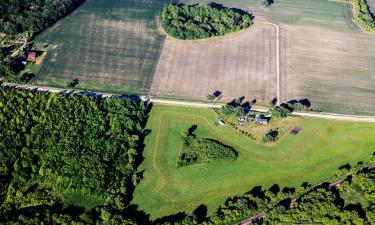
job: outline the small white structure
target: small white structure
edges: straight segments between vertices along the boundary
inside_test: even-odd
[[[226,123],[222,120],[219,120],[218,123],[219,125],[224,126],[225,124]]]

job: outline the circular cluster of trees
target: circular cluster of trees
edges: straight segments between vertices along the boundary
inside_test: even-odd
[[[211,4],[183,5],[169,4],[163,7],[161,25],[168,34],[179,39],[201,39],[214,36],[218,36],[237,31],[249,27],[252,23],[252,19],[250,13],[235,9],[231,9],[216,5]]]

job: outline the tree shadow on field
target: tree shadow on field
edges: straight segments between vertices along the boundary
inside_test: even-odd
[[[196,137],[194,133],[197,129],[198,127],[198,125],[192,125],[188,130],[188,134],[189,136],[193,136],[195,138]]]
[[[229,8],[220,3],[212,2],[207,5],[211,6],[213,8],[221,10],[224,9],[229,9],[235,12],[240,14],[241,16],[245,15],[249,15],[252,21],[253,20],[255,19],[255,16],[251,13],[242,9],[238,8],[233,8],[235,7]]]
[[[202,204],[201,204],[191,213],[181,212],[156,219],[153,223],[154,224],[160,224],[171,223],[169,224],[181,223],[184,221],[196,221],[198,225],[207,219],[207,214],[208,210],[206,205]]]

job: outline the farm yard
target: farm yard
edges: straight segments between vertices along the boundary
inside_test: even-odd
[[[171,97],[185,99],[194,99],[205,100],[208,93],[213,93],[216,89],[223,93],[221,100],[231,100],[235,97],[244,95],[264,102],[276,97],[276,31],[273,26],[266,24],[257,24],[252,27],[234,34],[230,34],[224,38],[220,37],[205,40],[191,41],[178,40],[171,38],[166,38],[150,91],[151,95],[166,97]]]
[[[75,78],[79,80],[77,88],[116,93],[133,93],[138,94],[143,91],[147,92],[151,82],[155,66],[157,62],[164,38],[156,32],[156,17],[160,12],[163,1],[149,0],[88,0],[72,14],[60,21],[37,37],[36,40],[58,45],[55,49],[51,50],[47,56],[46,61],[37,77],[32,82],[36,84],[64,87]]]
[[[316,183],[322,181],[332,176],[338,167],[347,163],[354,164],[367,158],[372,154],[374,143],[375,125],[367,123],[341,122],[333,120],[307,119],[295,117],[293,123],[302,129],[298,135],[288,135],[282,138],[276,145],[271,147],[258,144],[241,135],[231,127],[215,125],[217,117],[213,109],[201,109],[155,105],[152,110],[146,129],[152,131],[145,139],[144,160],[140,169],[145,171],[144,178],[135,190],[133,203],[139,205],[139,209],[149,213],[152,219],[177,213],[183,211],[190,212],[201,204],[207,204],[210,213],[214,212],[220,204],[228,197],[248,191],[253,187],[258,185],[269,187],[276,183],[282,186],[300,186],[303,182]],[[176,163],[181,149],[182,132],[188,129],[193,125],[197,125],[196,136],[204,138],[212,138],[232,147],[239,153],[238,158],[234,161],[205,164],[198,164],[177,169]]]

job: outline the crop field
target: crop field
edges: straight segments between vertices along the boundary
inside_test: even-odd
[[[33,82],[39,84],[63,87],[75,78],[79,80],[78,88],[118,93],[139,93],[147,92],[151,84],[152,78],[164,39],[156,30],[156,16],[160,14],[163,1],[151,0],[88,0],[73,13],[42,33],[35,39],[58,46],[49,52],[41,70]]]
[[[135,190],[133,202],[139,205],[139,209],[149,213],[153,219],[183,211],[190,212],[201,204],[207,204],[210,213],[214,211],[226,198],[249,191],[252,187],[257,186],[269,187],[276,183],[282,186],[298,186],[305,182],[314,183],[322,181],[332,176],[338,167],[347,163],[354,164],[369,157],[374,150],[375,138],[375,124],[333,121],[327,120],[295,118],[296,122],[303,130],[296,136],[288,135],[284,137],[273,147],[265,146],[252,142],[228,126],[216,126],[217,118],[212,109],[199,109],[180,107],[154,105],[147,126],[151,131],[145,141],[144,160],[140,169],[145,171],[144,178]],[[237,160],[230,162],[191,165],[187,167],[177,168],[176,162],[181,148],[182,133],[193,125],[197,125],[196,136],[204,138],[212,138],[232,147],[239,153]]]
[[[205,100],[207,95],[213,93],[216,89],[222,92],[222,100],[230,100],[234,97],[239,97],[244,96],[262,101],[266,101],[276,96],[276,59],[275,55],[276,41],[276,30],[272,25],[264,24],[260,24],[235,34],[230,34],[226,37],[219,37],[207,40],[193,41],[177,40],[167,37],[165,42],[156,71],[150,94],[158,96]]]
[[[281,101],[306,98],[310,100],[313,108],[329,112],[375,115],[375,44],[375,35],[363,32],[351,19],[351,5],[328,0],[277,0],[270,8],[266,8],[261,5],[262,0],[218,0],[228,7],[238,7],[254,13],[256,26],[250,29],[248,34],[235,35],[224,37],[219,41],[196,42],[195,44],[185,43],[167,38],[158,64],[151,93],[162,96],[193,99],[203,99],[215,89],[223,91],[226,98],[233,98],[245,95],[248,99],[256,98],[261,102],[269,103],[275,95],[275,48],[273,44],[275,36],[271,27],[258,23],[264,21],[275,23],[280,27],[280,79]],[[185,3],[210,2],[199,0],[189,0]],[[368,2],[375,5],[375,1],[371,0]]]

